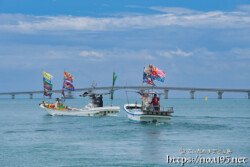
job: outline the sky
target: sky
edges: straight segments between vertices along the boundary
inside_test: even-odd
[[[116,71],[117,77],[116,85],[141,85],[143,67],[152,64],[166,72],[166,78],[164,83],[156,82],[156,86],[215,88],[227,88],[250,89],[250,0],[140,0],[43,0],[0,0],[0,63],[1,77],[0,92],[42,90],[42,72],[45,71],[53,75],[54,89],[62,89],[63,75],[64,70],[70,73],[75,77],[74,84],[76,88],[89,87],[94,79],[98,86],[112,86],[112,73]]]

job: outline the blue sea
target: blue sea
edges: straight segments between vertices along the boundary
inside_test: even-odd
[[[161,104],[174,107],[174,115],[171,121],[167,123],[148,123],[144,124],[131,122],[128,119],[126,114],[123,109],[123,105],[127,103],[126,98],[114,99],[113,105],[121,106],[121,111],[117,117],[88,117],[66,116],[51,116],[38,106],[42,99],[0,99],[0,167],[31,167],[58,166],[62,167],[95,166],[181,166],[181,164],[167,163],[166,156],[177,157],[190,157],[195,158],[196,156],[209,157],[213,158],[219,156],[242,157],[250,158],[250,100],[246,99],[209,99],[206,101],[202,99],[162,99]],[[88,99],[71,99],[66,101],[67,106],[82,107],[88,103]],[[184,164],[184,166],[250,166],[249,159],[247,163],[237,164]],[[110,105],[110,100],[106,98],[105,105]],[[130,103],[136,100],[132,99]]]

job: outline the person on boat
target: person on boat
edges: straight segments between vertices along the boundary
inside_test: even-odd
[[[99,97],[99,107],[103,107],[103,98],[101,94]]]
[[[56,108],[60,107],[59,106],[59,98],[56,98],[55,105]]]
[[[63,105],[62,100],[61,102],[59,98],[56,98],[55,107],[58,108],[63,107]]]
[[[154,96],[151,102],[152,105],[153,103],[153,110],[155,110],[159,111],[159,99],[160,101],[159,96],[158,98],[156,94],[154,94]]]
[[[100,98],[96,97],[96,95],[93,95],[92,100],[92,104],[93,102],[94,107],[98,107],[99,105],[99,99]]]

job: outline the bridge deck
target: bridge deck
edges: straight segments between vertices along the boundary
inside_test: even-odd
[[[248,97],[250,100],[250,89],[233,89],[215,88],[201,88],[183,87],[160,87],[142,86],[116,86],[115,85],[114,90],[129,89],[141,90],[142,89],[151,89],[153,88],[155,90],[164,90],[165,98],[168,98],[168,92],[169,90],[182,91],[189,91],[190,93],[190,98],[194,99],[194,92],[198,91],[209,92],[217,92],[218,94],[218,98],[221,99],[224,92],[241,93],[248,93]],[[39,90],[41,91],[32,91],[14,92],[6,92],[0,93],[0,95],[11,95],[13,99],[14,97],[15,99],[15,95],[19,95],[26,94],[30,95],[30,98],[34,97],[33,96],[33,94],[42,94],[44,93],[43,90]],[[109,86],[105,87],[95,87],[95,90],[109,90],[109,91],[113,88]],[[88,91],[92,89],[92,87],[87,87],[89,88],[80,88],[74,90],[76,91]],[[53,90],[49,92],[56,93],[61,93],[62,90],[61,89],[59,90]]]
[[[140,86],[118,86],[114,87],[115,90],[126,89],[139,89],[137,90],[144,89],[152,89],[152,88],[156,90],[168,90],[185,91],[198,91],[215,92],[229,92],[242,93],[240,92],[250,93],[250,89],[233,89],[215,88],[201,88],[183,87],[158,87]],[[43,93],[43,90],[39,91],[32,91],[14,92],[6,92],[0,93],[0,95],[7,95],[30,94],[39,94]],[[111,87],[95,87],[95,90],[110,90],[113,88]],[[90,87],[88,88],[80,88],[74,90],[76,91],[87,91],[93,89]],[[62,90],[61,89],[59,90],[53,90],[49,92],[56,93],[61,93]]]

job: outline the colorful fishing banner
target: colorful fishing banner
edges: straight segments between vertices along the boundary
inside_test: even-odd
[[[44,84],[44,88],[48,90],[52,90],[53,86],[54,85],[49,85],[45,83]]]
[[[150,77],[154,80],[161,81],[159,82],[164,82],[166,75],[164,71],[159,69],[151,64],[149,64],[149,68],[148,72],[147,72]]]
[[[51,83],[51,78],[50,80],[44,77],[43,76],[43,81],[46,81],[47,83]]]
[[[74,87],[72,83],[73,83],[73,81],[74,77],[70,74],[68,72],[64,72],[64,78],[63,89],[66,89],[72,91],[74,91]],[[62,92],[63,96],[65,96],[64,91],[64,90]]]
[[[150,85],[155,86],[155,85],[152,78],[150,77],[148,73],[149,73],[147,69],[144,67],[143,78],[143,83],[146,83]]]
[[[71,91],[74,91],[75,89],[72,83],[73,83],[73,81],[74,77],[69,73],[68,72],[64,72],[64,78],[63,82],[62,95],[65,100],[65,94],[64,89]]]
[[[64,72],[64,80],[65,80],[69,81],[73,83],[73,81],[74,77],[67,72]]]
[[[43,77],[49,80],[50,80],[54,77],[52,75],[45,72],[43,72]]]
[[[43,80],[44,85],[48,85],[52,87],[53,87],[53,84],[50,82],[45,81],[47,80]]]
[[[53,93],[48,93],[47,89],[48,90],[51,91],[53,88],[53,84],[51,83],[51,79],[54,77],[50,74],[45,72],[43,72],[43,79],[44,91],[44,95],[47,96],[51,96],[52,94]]]
[[[116,76],[115,72],[113,72],[113,85],[111,91],[111,99],[113,100],[114,91],[114,87],[116,79],[117,79],[117,74]]]
[[[116,76],[115,72],[113,72],[113,87],[117,78],[117,74]]]
[[[52,90],[53,86],[52,82],[51,84],[52,75],[49,74],[45,72],[43,72],[43,78],[44,88],[48,90]]]
[[[74,87],[70,82],[66,81],[64,81],[64,83],[63,88],[71,91],[74,91]]]

